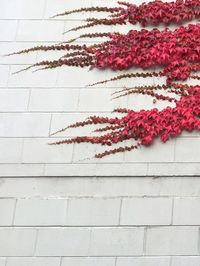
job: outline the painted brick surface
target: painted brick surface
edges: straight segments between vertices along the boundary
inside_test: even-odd
[[[174,209],[173,224],[180,225],[185,225],[189,224],[194,225],[199,225],[200,223],[200,217],[199,198],[176,198],[174,204]]]
[[[70,258],[63,258],[62,261],[61,266],[72,266],[70,265],[77,266],[94,266],[92,265],[101,266],[115,266],[115,261],[117,260],[113,257],[81,257],[77,258],[73,257],[68,257]]]
[[[62,227],[64,228],[43,228],[39,229],[38,235],[38,239],[36,247],[36,256],[87,256],[89,255],[88,251],[90,243],[90,232],[91,232],[90,228],[66,228]]]
[[[144,229],[142,228],[128,227],[126,228],[100,228],[92,229],[91,236],[91,242],[89,254],[95,256],[100,256],[104,255],[109,256],[115,256],[116,252],[120,256],[142,255],[143,249]]]
[[[44,265],[103,266],[125,266],[136,265],[145,266],[149,265],[170,266],[198,265],[200,256],[199,243],[198,203],[200,199],[199,188],[200,179],[196,177],[158,178],[115,178],[96,178],[92,177],[70,178],[16,178],[0,178],[0,263],[11,266],[26,265],[37,266]],[[181,207],[185,203],[186,208]],[[189,213],[189,205],[191,208]]]
[[[0,266],[5,266],[6,260],[5,258],[0,258]]]
[[[121,202],[120,199],[114,198],[115,199],[109,198],[82,198],[78,199],[71,199],[68,201],[67,214],[66,224],[69,225],[73,226],[74,225],[78,226],[82,225],[89,226],[87,225],[96,226],[94,225],[99,226],[103,225],[105,226],[110,225],[110,226],[119,224],[120,212],[120,206]]]
[[[162,266],[170,266],[170,258],[168,257],[138,257],[132,258],[121,257],[117,258],[117,262],[116,265],[119,266],[130,266],[134,265],[147,266],[153,266],[157,265]]]
[[[13,228],[11,227],[7,228],[1,227],[0,230],[0,256],[33,256],[34,252],[36,237],[37,230],[34,228]]]
[[[17,201],[16,209],[15,214],[14,221],[14,225],[23,226],[41,226],[60,225],[64,225],[66,220],[66,216],[67,202],[66,200],[50,200],[52,199],[46,200],[35,200],[29,199],[31,200],[24,200],[22,199]]]
[[[53,137],[50,134],[67,125],[86,118],[92,114],[101,115],[109,115],[114,108],[121,107],[135,108],[135,110],[154,107],[151,98],[141,96],[124,98],[110,101],[111,93],[124,85],[129,86],[133,84],[133,80],[119,81],[90,88],[84,86],[117,75],[110,71],[88,71],[84,69],[66,68],[35,72],[29,71],[16,75],[12,73],[40,60],[54,59],[62,54],[58,52],[46,54],[35,52],[28,55],[0,57],[0,230],[0,266],[133,266],[200,266],[199,234],[200,222],[199,204],[200,196],[199,133],[195,132],[191,134],[184,132],[182,137],[164,144],[158,140],[149,148],[142,148],[132,152],[108,157],[101,160],[95,160],[93,157],[98,148],[94,145],[49,146],[50,142],[67,137],[90,133],[94,127],[77,130],[73,129]],[[95,0],[78,0],[74,1],[52,0],[41,0],[39,4],[34,0],[10,0],[1,2],[0,17],[0,45],[1,55],[43,44],[51,44],[77,37],[78,33],[74,32],[63,35],[64,31],[81,23],[89,14],[73,14],[66,18],[50,19],[54,14],[82,6],[95,5],[111,6],[117,1]],[[160,82],[156,79],[143,81],[134,79],[134,85],[142,85]],[[99,27],[97,31],[110,31],[110,27]],[[126,32],[134,26],[125,26],[121,32]],[[158,104],[159,110],[167,105],[163,102]],[[94,32],[92,28],[79,33]],[[113,27],[114,31],[119,31],[119,27]],[[104,17],[104,14],[95,14],[99,17]],[[141,0],[134,1],[141,4]],[[97,38],[95,42],[102,41]],[[135,29],[140,27],[136,24]]]
[[[13,199],[1,199],[0,202],[0,226],[1,226],[5,225],[3,226],[9,225],[11,226],[13,222],[13,215],[16,201]]]
[[[199,228],[197,227],[179,227],[174,226],[170,227],[166,227],[148,228],[147,230],[146,253],[146,254],[151,255],[187,255],[198,255],[199,251],[198,246]]]
[[[177,265],[184,266],[198,266],[200,263],[200,257],[196,256],[197,257],[190,256],[192,257],[173,257],[172,260],[172,264],[170,265],[175,266],[179,266]]]
[[[147,225],[169,225],[171,222],[172,205],[172,201],[171,199],[163,198],[136,198],[132,199],[128,198],[130,199],[124,199],[122,202],[122,207],[120,224],[123,225],[131,225],[135,224],[136,225],[140,224]]]
[[[60,258],[47,258],[43,257],[37,258],[33,257],[35,258],[24,257],[26,258],[15,257],[11,258],[12,257],[8,258],[6,264],[9,266],[43,266],[60,266]]]
[[[51,139],[50,134],[68,125],[73,122],[83,120],[92,114],[101,115],[109,115],[114,108],[121,107],[135,108],[135,110],[155,107],[150,97],[138,95],[111,100],[111,94],[118,88],[131,86],[133,80],[128,79],[86,88],[86,85],[115,76],[117,73],[109,70],[103,71],[61,67],[56,69],[36,72],[28,71],[13,75],[13,73],[38,61],[49,59],[54,60],[63,53],[59,51],[55,52],[51,51],[47,53],[36,52],[26,55],[17,55],[6,57],[0,56],[0,140],[2,153],[7,156],[0,156],[0,176],[82,176],[163,176],[196,175],[200,174],[199,159],[199,133],[189,134],[184,132],[182,137],[175,140],[170,140],[167,144],[163,144],[158,140],[149,148],[143,148],[127,153],[115,155],[99,160],[93,158],[95,153],[106,148],[93,145],[69,145],[49,148],[47,144]],[[70,32],[63,35],[64,31],[83,22],[90,14],[72,14],[67,17],[50,18],[54,15],[68,9],[79,8],[80,6],[101,5],[113,6],[116,1],[94,0],[78,0],[70,3],[59,0],[41,0],[39,4],[32,0],[11,0],[2,2],[0,13],[0,49],[2,55],[39,45],[59,43],[77,36],[78,32]],[[89,134],[96,127],[88,127],[83,129],[76,129],[54,136],[53,141],[65,136],[69,137],[84,134]],[[112,29],[126,33],[131,28],[139,29],[139,25],[133,26],[127,26],[119,27],[97,27],[97,31],[108,31]],[[148,79],[143,80],[139,79],[134,80],[134,85],[149,85],[160,81],[156,78],[152,80]],[[24,144],[13,150],[12,154],[8,152],[7,141],[3,138],[8,138],[18,146],[20,141]],[[166,102],[161,102],[156,105],[160,110],[166,106]],[[80,34],[88,32],[94,32],[94,29],[90,28],[86,30],[81,30]],[[104,13],[97,13],[96,17],[104,17]],[[103,40],[97,37],[93,42],[98,42]],[[91,40],[85,39],[80,41],[92,42]],[[141,0],[136,1],[141,4]]]

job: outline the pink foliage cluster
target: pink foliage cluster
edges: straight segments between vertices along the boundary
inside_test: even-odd
[[[101,45],[101,47],[91,50],[91,52],[95,54],[95,61],[94,66],[100,68],[110,68],[116,70],[121,70],[133,67],[140,67],[145,69],[157,66],[165,67],[162,74],[167,77],[169,82],[173,80],[186,80],[192,71],[196,71],[200,70],[200,24],[194,25],[191,24],[186,27],[181,27],[173,31],[166,29],[160,32],[157,28],[150,31],[144,29],[140,31],[132,30],[126,35],[112,34],[112,40]]]
[[[123,109],[116,109],[117,112],[127,113],[124,117],[120,118],[97,117],[95,116],[89,117],[86,121],[74,124],[68,127],[78,127],[90,124],[103,124],[107,125],[105,128],[96,130],[102,132],[107,131],[110,133],[106,133],[100,136],[89,136],[77,137],[57,142],[53,144],[63,144],[87,142],[94,144],[108,145],[109,146],[130,139],[137,141],[136,145],[122,147],[105,151],[105,152],[96,155],[97,158],[101,158],[107,155],[125,151],[129,151],[136,148],[140,145],[149,146],[158,136],[164,143],[171,138],[181,134],[183,130],[190,132],[194,130],[200,130],[200,86],[187,86],[187,95],[181,97],[179,101],[177,101],[175,107],[168,107],[160,111],[155,108],[151,110],[145,110],[135,111]]]
[[[175,2],[169,2],[155,1],[148,3],[144,3],[138,6],[135,5],[135,4],[123,2],[118,3],[124,5],[128,8],[121,11],[121,17],[127,20],[132,24],[136,24],[138,21],[143,26],[150,25],[148,24],[157,25],[163,23],[167,25],[171,23],[177,23],[185,21],[194,19],[195,18],[199,18],[200,14],[200,2],[197,0],[178,0]]]

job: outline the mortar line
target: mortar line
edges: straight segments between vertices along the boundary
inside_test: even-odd
[[[6,89],[8,89],[9,82],[11,73],[11,65],[9,64],[8,74],[6,84]],[[1,63],[1,65],[2,65],[2,64]]]
[[[172,261],[173,257],[171,255],[170,258],[169,266],[172,266]]]
[[[120,197],[120,204],[119,209],[119,214],[118,225],[120,225],[121,221],[122,205],[123,201],[122,203],[123,199],[124,198]]]
[[[200,228],[199,226],[198,233],[198,245],[197,249],[198,247],[198,254],[199,252],[198,256],[200,253]]]
[[[173,196],[172,200],[172,204],[171,217],[171,227],[173,225],[174,215],[174,206],[175,200]]]
[[[50,117],[49,130],[49,134],[48,134],[50,138],[51,129],[53,117],[53,114],[51,112]]]
[[[36,250],[38,241],[39,233],[39,228],[35,227],[36,229],[36,235],[34,247],[33,254],[34,257],[36,254]]]
[[[143,256],[146,255],[146,249],[147,235],[147,227],[144,228],[144,232],[143,245],[143,255],[142,253]]]
[[[14,224],[16,212],[17,203],[18,199],[15,199],[14,208],[12,220],[12,226],[14,226]]]
[[[17,42],[17,38],[19,27],[20,20],[19,19],[15,20],[17,21],[17,23],[15,35],[13,42]]]
[[[67,227],[69,213],[69,209],[70,199],[69,197],[67,198],[66,199],[66,203],[65,216],[65,224]]]
[[[20,163],[17,165],[22,165],[23,163],[23,158],[24,148],[25,138],[18,138],[21,139],[22,142],[21,147],[20,159]]]
[[[60,264],[59,265],[61,266],[63,261],[63,257],[60,257]]]
[[[9,265],[8,264],[8,257],[6,257],[5,260],[5,266]]]
[[[29,89],[29,94],[27,106],[27,111],[29,114],[29,109],[31,96],[32,92],[32,88]]]
[[[45,0],[44,6],[42,14],[42,19],[43,21],[47,19],[45,19],[45,14],[47,6],[47,0]]]

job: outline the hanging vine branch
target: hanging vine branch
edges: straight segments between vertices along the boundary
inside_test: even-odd
[[[56,142],[50,145],[55,145],[75,143],[87,143],[98,144],[108,146],[128,140],[132,140],[137,143],[134,145],[122,147],[114,149],[109,149],[104,152],[95,155],[96,158],[101,158],[107,155],[114,154],[120,152],[129,151],[137,148],[141,145],[147,146],[153,143],[156,138],[160,138],[164,142],[168,141],[168,140],[181,134],[183,130],[190,132],[194,130],[200,130],[200,86],[184,86],[186,94],[177,101],[175,107],[168,107],[160,111],[157,109],[136,111],[128,110],[117,110],[117,111],[126,113],[124,117],[120,118],[96,117],[97,116],[90,117],[84,122],[77,123],[68,127],[82,127],[90,124],[103,124],[108,125],[102,129],[100,128],[95,131],[102,132],[109,131],[101,136],[87,136],[77,137]],[[181,89],[181,86],[176,86]],[[66,129],[61,130],[65,131]]]
[[[144,29],[140,31],[132,30],[127,34],[122,34],[110,33],[109,35],[111,40],[94,46],[78,45],[66,44],[62,45],[40,46],[18,52],[18,54],[31,52],[40,50],[43,51],[57,50],[68,51],[77,51],[69,53],[54,61],[43,61],[30,66],[26,70],[35,67],[42,67],[42,69],[55,68],[63,66],[88,67],[103,69],[122,70],[134,67],[139,68],[146,69],[158,66],[163,68],[162,72],[148,74],[140,73],[123,75],[113,79],[111,81],[128,77],[138,77],[159,76],[166,76],[168,85],[175,80],[185,80],[190,76],[191,72],[196,72],[200,70],[200,24],[194,25],[191,24],[187,26],[182,26],[175,30],[174,31],[167,29],[160,31],[157,28],[150,31]],[[95,84],[104,83],[108,81],[103,81]]]
[[[32,68],[41,69],[51,69],[63,66],[86,67],[101,69],[123,70],[139,68],[150,72],[125,73],[110,79],[96,82],[87,86],[92,86],[129,78],[139,78],[166,77],[166,83],[162,85],[126,87],[117,91],[112,95],[114,99],[134,94],[149,95],[155,104],[157,100],[173,103],[174,107],[168,107],[160,111],[156,109],[135,111],[124,108],[114,109],[116,113],[124,114],[124,116],[115,118],[92,116],[85,120],[66,127],[54,133],[64,132],[69,128],[76,128],[91,125],[97,125],[95,132],[99,132],[100,136],[81,136],[60,141],[50,144],[55,145],[87,142],[87,143],[111,146],[117,143],[122,143],[120,148],[110,148],[94,156],[98,159],[108,155],[137,149],[141,145],[148,146],[158,137],[165,143],[171,138],[180,135],[183,130],[191,131],[200,129],[200,85],[192,86],[175,82],[180,81],[185,81],[189,78],[199,81],[200,77],[192,72],[200,71],[200,24],[190,24],[186,26],[181,26],[175,30],[165,29],[161,31],[157,29],[150,30],[142,29],[141,31],[131,30],[126,34],[121,34],[117,32],[103,33],[89,33],[80,35],[79,38],[85,38],[108,37],[107,41],[92,45],[80,45],[72,44],[77,38],[71,40],[67,43],[45,46],[39,46],[17,52],[12,54],[20,54],[41,51],[45,52],[56,50],[66,52],[59,59],[51,61],[46,59],[18,72]],[[139,23],[143,26],[164,24],[168,25],[174,23],[178,24],[200,18],[200,0],[178,0],[174,2],[163,2],[157,0],[149,3],[144,3],[138,6],[132,3],[118,2],[119,6],[111,8],[105,7],[89,7],[65,12],[55,16],[66,16],[73,13],[88,12],[102,12],[107,13],[107,17],[102,19],[92,18],[87,19],[87,24],[69,30],[76,31],[83,28],[93,27],[97,25],[121,25],[129,23],[134,24]],[[132,139],[133,145],[127,146],[123,143]],[[160,67],[161,71],[151,71],[155,67]],[[99,125],[104,125],[100,129]]]
[[[73,13],[88,12],[107,12],[109,17],[102,19],[90,18],[85,21],[89,22],[85,25],[76,27],[69,31],[76,31],[80,29],[97,26],[98,25],[120,25],[130,23],[134,25],[139,22],[143,26],[152,25],[156,26],[162,23],[168,25],[174,23],[178,24],[186,21],[190,21],[193,19],[199,19],[200,13],[200,4],[199,0],[177,0],[174,2],[164,2],[158,0],[147,3],[143,3],[140,5],[136,5],[128,2],[118,1],[119,6],[111,8],[105,7],[94,7],[82,8],[70,11],[66,11],[53,17],[66,16]]]

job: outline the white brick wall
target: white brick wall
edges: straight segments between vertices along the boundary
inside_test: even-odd
[[[109,71],[89,71],[82,69],[64,68],[34,73],[28,71],[15,76],[11,73],[45,58],[54,59],[61,52],[50,52],[45,54],[37,52],[29,55],[6,57],[0,56],[0,230],[0,266],[158,266],[200,266],[200,231],[200,179],[196,177],[200,174],[199,138],[200,134],[196,132],[191,134],[185,133],[179,138],[163,144],[158,141],[150,148],[143,148],[129,153],[119,154],[98,160],[92,158],[97,149],[95,145],[48,146],[49,142],[78,134],[87,134],[95,128],[91,126],[77,131],[73,129],[50,138],[50,134],[67,125],[85,118],[92,114],[108,116],[115,107],[153,108],[152,100],[148,97],[122,98],[115,101],[110,100],[111,93],[125,84],[129,86],[134,81],[128,80],[86,89],[84,85],[117,75]],[[0,16],[0,49],[2,55],[44,43],[49,44],[76,37],[78,33],[61,34],[67,29],[79,24],[87,15],[71,14],[66,21],[62,18],[50,19],[52,15],[68,9],[91,5],[112,5],[117,1],[94,0],[74,1],[52,0],[42,0],[38,3],[33,0],[8,0],[1,3]],[[110,30],[110,27],[105,28],[99,27],[100,31]],[[158,108],[164,108],[164,102],[158,104]],[[135,80],[133,84],[141,84],[141,80]],[[123,27],[124,32],[131,27]],[[86,32],[93,32],[91,28]]]
[[[200,224],[199,202],[200,198],[199,191],[200,181],[199,177],[191,177],[135,178],[126,177],[116,178],[94,178],[90,177],[80,178],[39,178],[0,178],[0,266],[44,266],[48,265],[65,266],[128,266],[132,265],[147,266],[199,266],[200,260],[200,251],[199,246],[200,236],[199,232]]]
[[[110,71],[101,71],[62,67],[54,70],[40,71],[33,74],[31,70],[17,75],[12,75],[12,73],[40,60],[57,58],[62,52],[37,52],[27,55],[6,57],[0,56],[0,144],[2,152],[0,156],[0,176],[79,176],[83,175],[90,176],[108,176],[112,175],[119,176],[143,176],[196,175],[200,173],[199,158],[199,133],[184,134],[179,138],[172,140],[165,144],[158,141],[148,149],[143,147],[135,151],[115,155],[99,160],[93,159],[94,153],[105,150],[94,145],[48,146],[47,143],[51,141],[48,135],[73,122],[82,120],[92,114],[109,115],[112,110],[117,107],[128,107],[137,110],[144,108],[150,108],[154,106],[150,97],[141,95],[121,98],[111,101],[111,93],[115,91],[115,87],[127,86],[145,83],[150,84],[151,80],[125,80],[107,84],[103,84],[92,88],[85,88],[85,85],[117,75]],[[46,43],[50,44],[77,37],[79,33],[73,32],[63,35],[64,31],[78,24],[90,14],[73,14],[68,17],[59,17],[55,19],[49,19],[55,14],[68,9],[78,8],[82,6],[97,5],[109,5],[106,0],[77,0],[72,2],[60,0],[41,0],[39,4],[32,0],[10,0],[1,2],[0,19],[0,44],[1,56],[15,51]],[[87,127],[83,129],[76,129],[54,136],[53,141],[65,136],[69,137],[81,134],[89,134],[95,127]],[[89,28],[80,32],[109,31],[111,27],[100,27],[96,29]],[[125,32],[131,28],[138,28],[138,26],[112,27]],[[163,108],[167,103],[159,102],[157,108]],[[109,4],[111,6],[117,1],[111,0]],[[101,18],[104,14],[95,14]],[[152,82],[159,82],[156,78]],[[96,42],[102,39],[95,39]],[[141,0],[136,1],[141,4]]]

